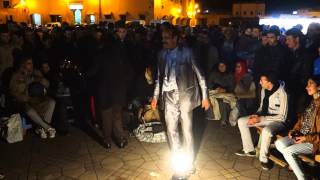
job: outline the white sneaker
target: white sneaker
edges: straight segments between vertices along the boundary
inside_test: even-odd
[[[54,128],[50,128],[48,129],[47,130],[47,131],[49,138],[55,138],[56,130]]]
[[[47,137],[46,131],[42,128],[38,128],[37,130],[36,128],[36,132],[35,130],[36,134],[41,135],[39,136],[43,139],[46,139]]]

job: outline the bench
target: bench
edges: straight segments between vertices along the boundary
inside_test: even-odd
[[[301,154],[297,157],[307,164],[311,166],[319,166],[320,164],[320,154],[316,154],[315,156],[311,155],[305,155]],[[276,164],[282,167],[288,167],[288,165],[286,161],[270,153],[268,157],[268,158]],[[261,134],[263,127],[256,127],[258,134]],[[282,138],[283,136],[279,135],[276,135],[276,139]],[[259,143],[257,149],[259,149],[260,145],[261,137],[259,139]]]

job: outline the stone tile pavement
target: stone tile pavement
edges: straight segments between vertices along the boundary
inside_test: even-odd
[[[83,180],[125,180],[129,179],[146,180],[163,180],[170,179],[172,173],[168,163],[169,151],[167,143],[155,144],[141,143],[133,137],[129,137],[129,144],[127,148],[123,149],[118,149],[114,144],[111,150],[106,150],[90,136],[76,128],[72,128],[69,136],[58,136],[54,139],[50,140],[43,140],[30,132],[22,143],[8,144],[0,141],[0,171],[5,173],[6,179],[13,180],[17,179],[40,180],[74,180],[78,179]],[[197,144],[198,150],[195,164],[197,172],[188,179],[193,180],[222,180],[226,179],[235,180],[248,180],[252,179],[271,180],[287,180],[295,179],[294,174],[276,166],[270,171],[265,171],[261,170],[259,162],[256,158],[237,157],[233,153],[241,147],[240,138],[237,128],[233,127],[221,127],[217,121],[210,121],[203,126],[202,131],[196,131]]]

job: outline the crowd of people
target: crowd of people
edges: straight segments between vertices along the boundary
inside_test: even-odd
[[[120,21],[115,23],[101,24],[89,26],[71,26],[66,23],[49,31],[43,28],[32,28],[12,22],[0,26],[0,85],[3,96],[2,110],[11,113],[18,112],[28,117],[36,127],[35,131],[42,138],[54,138],[57,132],[63,134],[68,133],[67,112],[63,94],[69,94],[75,111],[76,123],[81,126],[93,119],[95,123],[99,124],[103,133],[103,144],[107,149],[111,148],[113,140],[121,148],[125,148],[128,143],[125,131],[127,124],[123,124],[123,112],[130,104],[137,108],[151,103],[154,96],[154,86],[158,83],[156,75],[159,70],[158,59],[167,58],[165,53],[161,51],[168,37],[163,34],[164,30],[171,25],[167,23],[150,26],[142,26],[138,24],[127,25]],[[170,33],[177,38],[177,45],[193,52],[195,60],[207,84],[202,83],[202,76],[197,75],[202,91],[207,88],[211,107],[206,118],[220,120],[222,126],[238,124],[243,146],[236,154],[242,156],[255,156],[256,154],[249,128],[255,126],[263,127],[259,158],[263,169],[269,169],[268,154],[272,137],[281,131],[293,129],[286,137],[276,142],[276,147],[283,155],[299,179],[307,178],[294,156],[299,153],[311,154],[319,151],[320,137],[319,107],[320,73],[320,24],[312,23],[308,28],[308,32],[304,36],[300,25],[286,31],[276,26],[221,27],[217,26],[177,27]],[[168,73],[171,77],[179,78],[179,74]],[[293,132],[300,132],[293,139]],[[168,89],[172,88],[169,81]],[[207,93],[202,92],[202,97]],[[206,104],[202,104],[206,109]]]

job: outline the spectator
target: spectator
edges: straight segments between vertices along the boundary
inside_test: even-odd
[[[308,101],[307,95],[303,87],[305,86],[305,82],[307,82],[307,77],[309,77],[312,73],[313,68],[312,67],[313,63],[310,55],[304,47],[303,41],[304,37],[301,31],[295,28],[292,28],[286,32],[286,43],[291,52],[289,58],[289,62],[286,67],[287,67],[289,71],[288,73],[287,84],[288,90],[292,98],[294,104],[294,112],[299,114],[303,112],[307,104],[307,99]]]
[[[320,75],[320,45],[318,48],[318,55],[317,59],[314,60],[313,67],[314,67],[313,71],[313,75]]]
[[[261,146],[259,155],[259,159],[264,170],[270,170],[270,164],[267,157],[269,150],[270,143],[273,136],[285,128],[285,123],[287,115],[288,107],[288,101],[287,94],[285,90],[285,86],[283,82],[277,80],[275,76],[271,73],[261,75],[260,84],[262,88],[261,93],[261,99],[260,106],[258,110],[255,114],[249,116],[243,117],[238,120],[238,125],[241,135],[243,149],[235,153],[235,155],[252,157],[256,156],[256,151],[255,151],[249,127],[263,127],[261,135]]]
[[[24,32],[24,36],[23,34],[24,39],[22,47],[23,53],[31,57],[33,57],[35,55],[36,51],[36,45],[35,36],[33,32],[33,30],[28,28]]]
[[[306,43],[306,47],[308,51],[311,55],[309,55],[313,58],[311,59],[315,59],[318,55],[318,48],[320,45],[320,23],[311,23],[308,28],[307,31],[307,35],[306,33],[307,38]]]
[[[252,37],[253,38],[257,40],[260,40],[261,34],[260,35],[261,31],[261,27],[259,26],[254,26],[252,29],[251,35]]]
[[[271,30],[267,32],[268,45],[261,48],[256,52],[255,58],[254,67],[253,71],[256,78],[258,80],[263,72],[268,72],[272,71],[273,72],[282,80],[286,80],[287,78],[287,72],[283,68],[286,64],[286,58],[288,57],[289,53],[279,42],[280,31],[276,30]]]
[[[232,67],[234,66],[234,62],[236,58],[235,50],[234,48],[235,44],[236,34],[232,28],[231,27],[227,27],[223,32],[224,36],[224,40],[220,51],[220,55],[221,59],[224,59],[230,67]]]
[[[226,63],[222,61],[220,61],[216,66],[216,68],[209,74],[208,83],[208,88],[214,90],[218,91],[220,93],[224,92],[228,92],[230,93],[234,91],[234,85],[235,87],[234,78],[232,74],[229,70]]]
[[[319,109],[320,105],[319,91],[320,87],[320,76],[312,76],[308,81],[306,88],[308,95],[313,97],[313,99],[309,105],[305,110],[302,116],[298,120],[298,121],[292,130],[289,131],[288,136],[280,139],[275,142],[276,148],[280,151],[298,179],[299,180],[303,180],[308,179],[308,175],[304,171],[296,156],[300,154],[314,154],[319,152],[320,138],[320,113]]]
[[[104,144],[107,149],[111,149],[112,135],[114,135],[116,144],[121,148],[124,148],[128,143],[123,127],[122,120],[122,109],[126,106],[127,98],[128,82],[132,76],[131,71],[132,73],[131,64],[130,66],[131,50],[130,45],[126,38],[127,30],[122,22],[117,22],[116,35],[115,33],[116,39],[112,46],[108,48],[105,47],[105,51],[97,55],[96,60],[97,62],[92,71],[99,74],[98,76],[99,78],[98,82],[97,87],[99,91],[97,94],[97,99],[102,119],[104,139]]]
[[[255,52],[260,46],[260,43],[258,39],[252,37],[252,28],[248,27],[247,27],[244,32],[244,34],[240,36],[237,43],[236,44],[236,48],[235,48],[238,59],[239,58],[243,59],[247,61],[248,67],[251,70],[253,68]]]
[[[235,72],[234,76],[235,80],[235,87],[234,91],[236,98],[237,96],[238,101],[237,101],[240,113],[240,115],[248,115],[248,114],[254,106],[254,98],[256,98],[256,88],[252,75],[248,73],[248,69],[245,61],[238,61],[236,64]]]
[[[10,40],[10,34],[7,28],[8,27],[3,26],[1,27],[0,28],[0,75],[8,68],[13,66],[13,58],[12,54],[14,47],[11,45]]]
[[[219,55],[217,49],[210,41],[207,30],[203,29],[198,35],[197,43],[196,48],[197,55],[199,62],[199,64],[204,71],[204,72],[207,78],[209,74],[209,73],[218,62]]]
[[[268,42],[267,33],[267,31],[263,31],[261,34],[261,43],[262,47],[263,47],[267,46]]]
[[[55,106],[55,101],[47,96],[44,88],[49,88],[49,83],[43,76],[39,71],[34,69],[32,59],[28,57],[24,57],[21,61],[20,68],[13,76],[10,83],[10,91],[11,93],[23,107],[24,110],[33,122],[34,122],[41,127],[36,129],[36,133],[40,135],[41,138],[54,138],[56,133],[55,129],[51,127],[52,116]],[[33,84],[34,89],[30,88]],[[37,86],[34,85],[37,84]]]
[[[234,82],[234,78],[231,72],[227,69],[227,65],[223,62],[219,62],[221,63],[218,63],[216,67],[218,67],[209,75],[208,82],[210,100],[213,106],[212,107],[213,109],[214,119],[219,120],[221,120],[221,125],[223,126],[227,125],[230,121],[229,114],[232,108],[233,109],[236,105],[236,100],[234,95],[233,95],[235,83]],[[230,107],[230,103],[231,105],[233,107]]]

